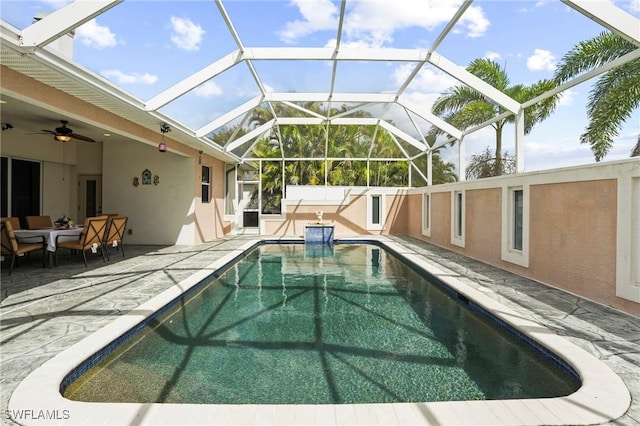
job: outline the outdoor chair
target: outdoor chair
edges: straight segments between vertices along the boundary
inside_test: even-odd
[[[49,228],[53,226],[52,222],[51,217],[47,215],[41,216],[26,216],[25,218],[28,229]]]
[[[128,219],[128,216],[109,216],[107,222],[107,227],[103,244],[108,260],[110,260],[109,253],[109,246],[114,247],[118,250],[121,250],[123,258],[125,256],[123,240]]]
[[[2,217],[0,220],[3,221],[7,220],[11,222],[11,225],[14,231],[16,230],[20,230],[21,228],[21,226],[20,221],[18,217]]]
[[[87,267],[86,251],[91,250],[95,253],[99,249],[104,262],[106,262],[104,250],[102,243],[104,239],[107,225],[107,216],[98,216],[85,218],[82,232],[77,240],[63,241],[58,241],[63,235],[56,236],[55,266],[58,266],[58,257],[59,249],[63,248],[70,249],[73,253],[76,251],[81,251],[85,267]]]
[[[35,236],[18,239],[15,234],[12,224],[12,221],[7,218],[2,220],[1,225],[1,254],[6,257],[10,255],[11,257],[9,272],[10,275],[16,262],[17,258],[25,255],[29,256],[32,251],[42,250],[42,263],[43,269],[46,265],[46,242],[44,236]]]

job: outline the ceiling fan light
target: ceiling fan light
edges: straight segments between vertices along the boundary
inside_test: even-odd
[[[62,134],[63,135],[56,135],[54,136],[54,140],[60,141],[63,142],[67,142],[71,140],[71,136]]]

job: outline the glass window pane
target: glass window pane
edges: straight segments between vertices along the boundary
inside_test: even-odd
[[[380,196],[378,195],[374,195],[376,196],[372,196],[372,224],[380,224]]]
[[[455,209],[456,207],[456,226],[455,230],[458,237],[462,237],[462,222],[463,218],[462,205],[462,194],[461,192],[457,192],[455,196],[456,196]]]
[[[205,183],[210,183],[210,168],[207,166],[202,166],[202,182]]]
[[[234,207],[236,189],[235,172],[235,165],[231,164],[227,164],[225,172],[225,215],[235,215],[235,205]]]
[[[430,201],[430,195],[428,194],[424,194],[424,200],[423,204],[424,208],[423,214],[424,226],[425,229],[428,229],[430,225],[429,211],[430,211],[429,205]]]
[[[513,193],[513,249],[518,250],[522,250],[523,244],[523,190],[514,190]]]

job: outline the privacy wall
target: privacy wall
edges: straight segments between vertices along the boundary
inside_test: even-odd
[[[584,297],[640,316],[640,208],[640,160],[629,160],[620,162],[495,178],[411,190],[407,200],[408,234],[445,248]],[[419,211],[420,224],[413,218]]]

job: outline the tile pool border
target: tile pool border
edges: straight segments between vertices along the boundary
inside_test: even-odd
[[[455,273],[429,261],[415,252],[384,237],[366,238],[341,239],[341,241],[379,244],[449,286],[456,292],[510,325],[524,335],[555,353],[577,372],[583,382],[579,390],[565,397],[536,399],[476,401],[453,401],[414,403],[322,405],[263,405],[94,403],[73,401],[63,398],[59,391],[63,379],[86,360],[173,300],[197,285],[214,271],[218,271],[263,242],[303,242],[296,239],[259,239],[251,240],[184,280],[50,359],[26,377],[13,392],[8,407],[10,411],[26,413],[19,423],[40,425],[107,424],[343,424],[547,424],[591,424],[611,421],[623,415],[631,404],[631,397],[622,380],[604,363],[553,332],[503,305],[457,279]],[[38,412],[28,412],[33,407],[40,407]]]

